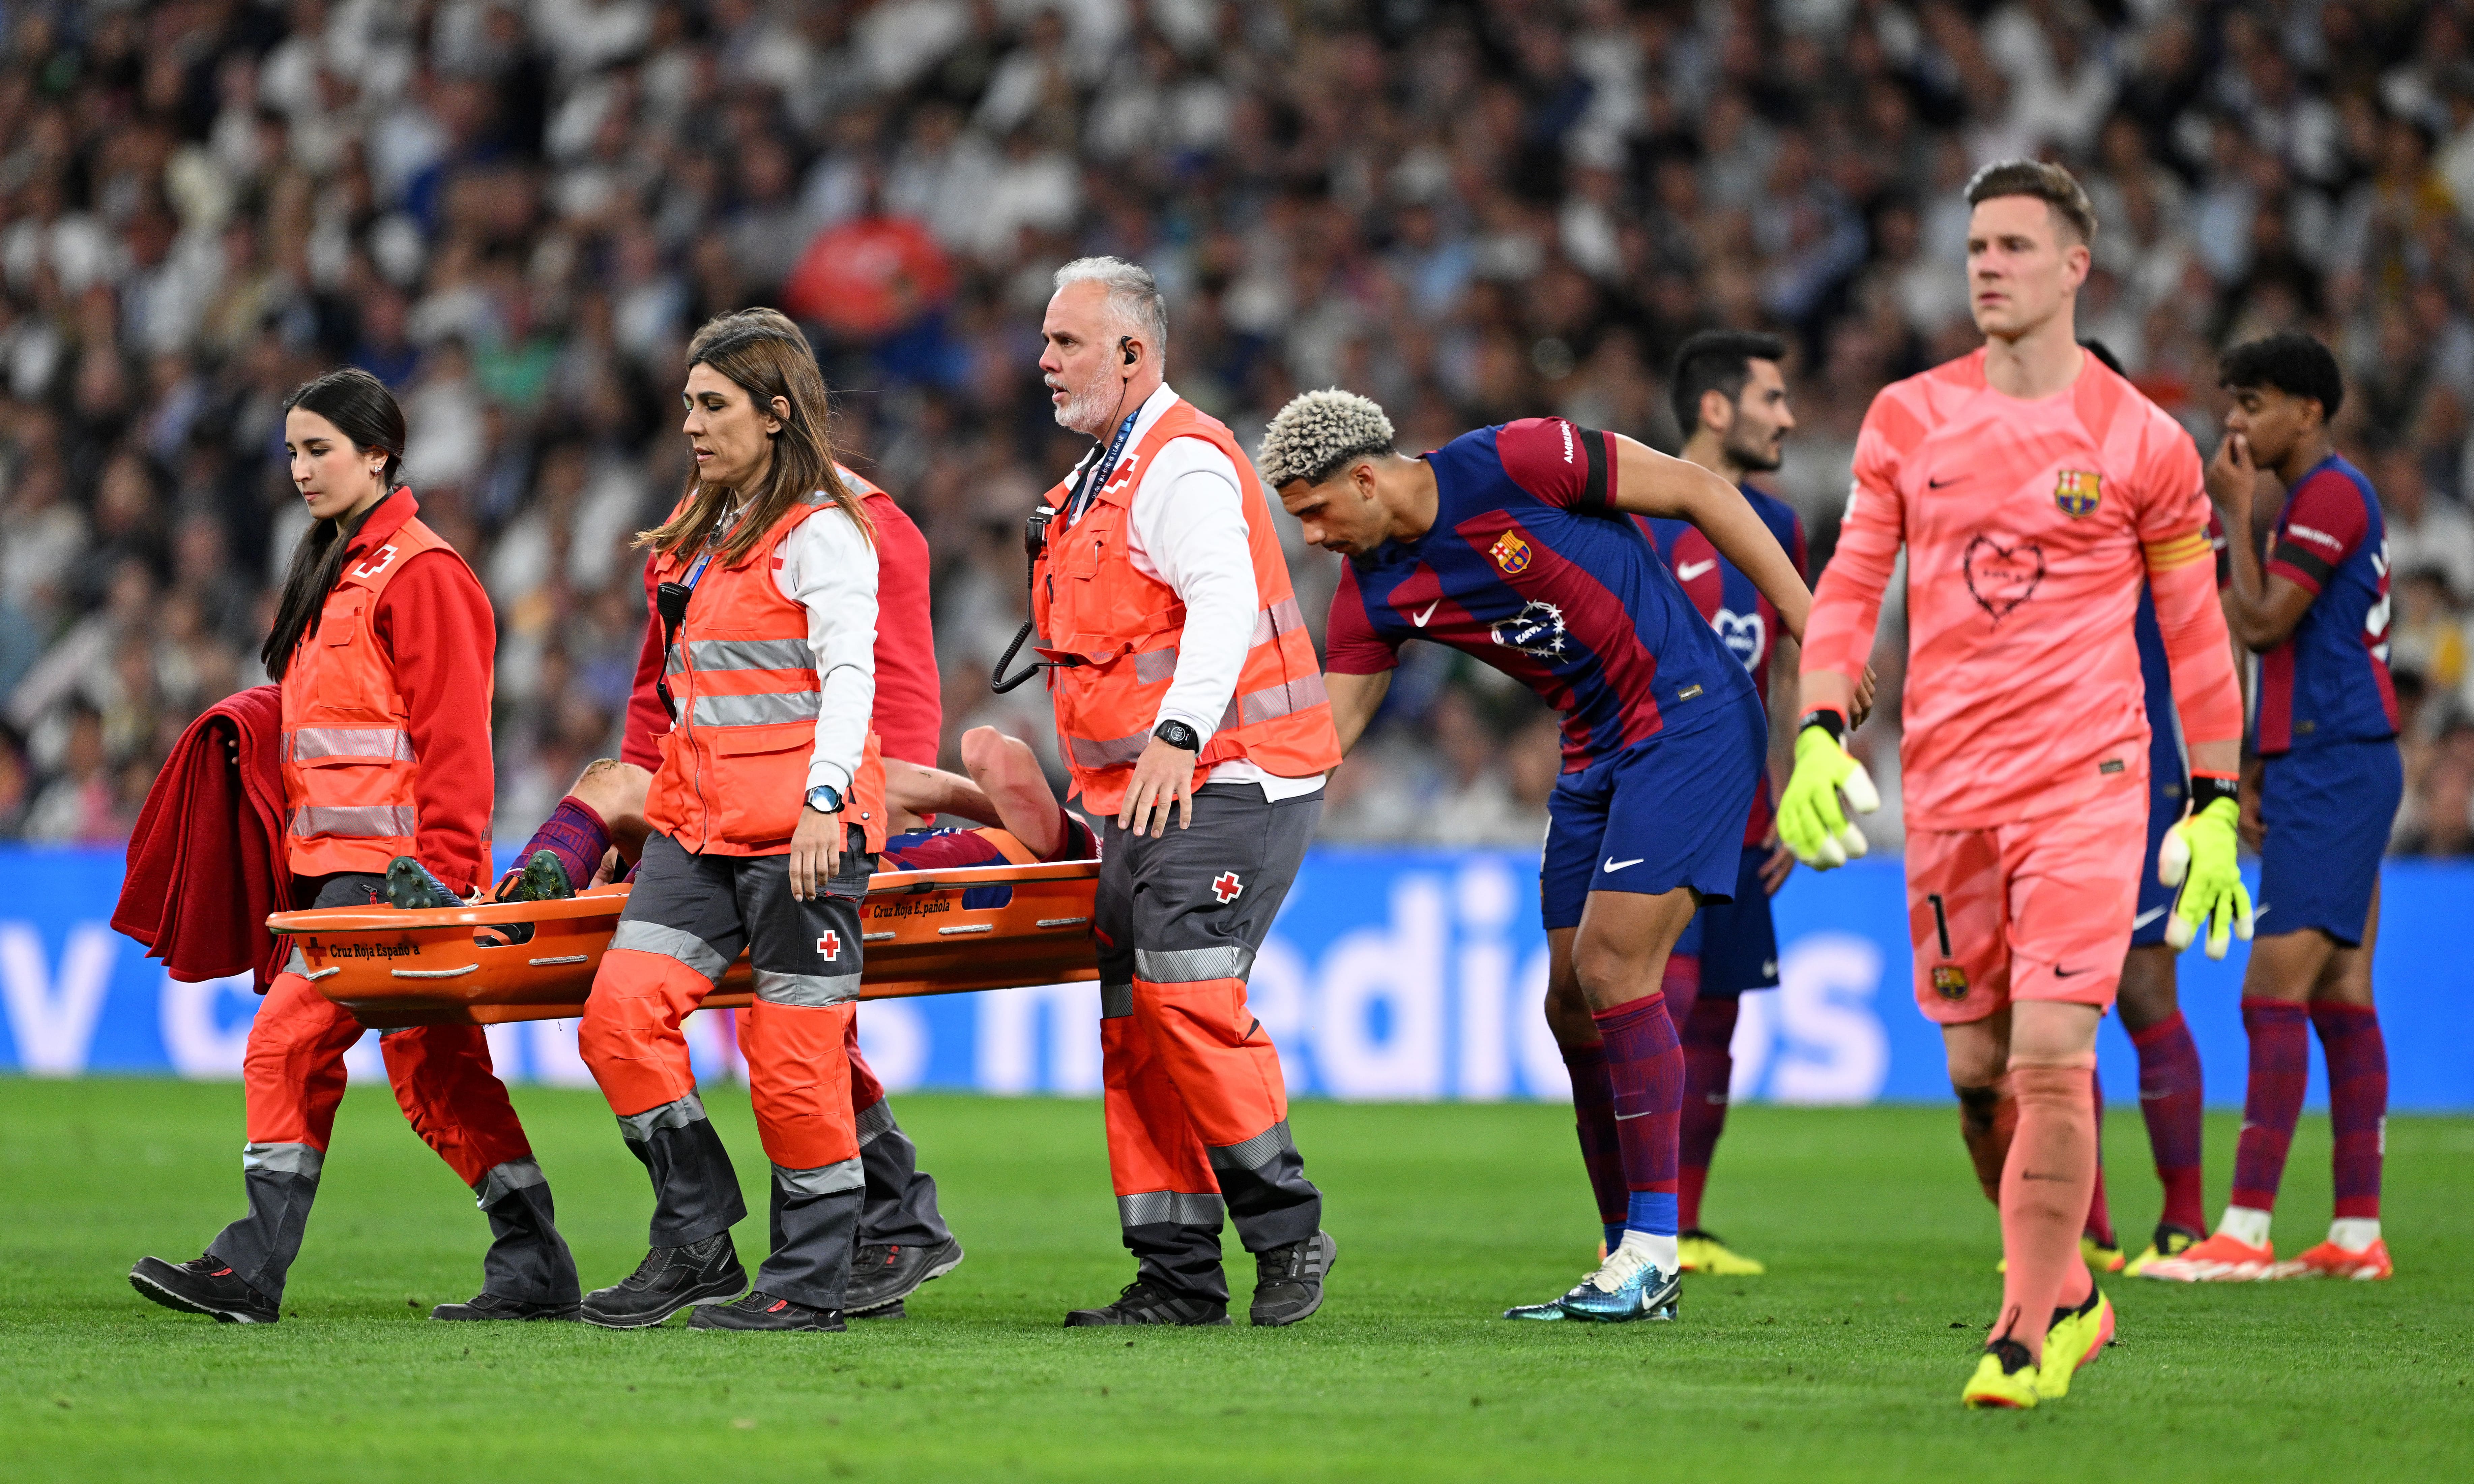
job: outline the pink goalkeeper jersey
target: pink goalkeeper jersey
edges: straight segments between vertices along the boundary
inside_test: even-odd
[[[1982,349],[1881,390],[1859,430],[1849,506],[1838,544],[1817,589],[1803,667],[1859,677],[1872,646],[1880,597],[1903,543],[1908,551],[1909,656],[1904,692],[1902,782],[1909,828],[1976,829],[2068,808],[2093,795],[2110,774],[2146,775],[2148,733],[2133,619],[2147,575],[2209,557],[2202,469],[2191,438],[2160,409],[2090,354],[2071,389],[2036,402],[2008,397],[1987,387]]]

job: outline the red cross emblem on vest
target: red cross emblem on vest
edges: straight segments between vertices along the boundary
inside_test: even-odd
[[[817,950],[822,957],[828,960],[837,959],[839,945],[837,933],[830,930],[816,940]]]
[[[1224,872],[1211,882],[1211,890],[1222,904],[1230,903],[1241,895],[1244,889],[1242,882],[1234,872]]]

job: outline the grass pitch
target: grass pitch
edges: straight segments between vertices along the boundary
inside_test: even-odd
[[[473,1292],[486,1226],[453,1178],[404,1128],[383,1089],[351,1094],[279,1327],[219,1326],[140,1302],[123,1277],[139,1255],[188,1258],[239,1209],[240,1089],[134,1080],[0,1084],[0,1473],[13,1481],[104,1478],[675,1481],[683,1478],[1612,1479],[2409,1479],[2474,1478],[2474,1119],[2395,1118],[2389,1129],[2388,1221],[2400,1277],[2386,1284],[2170,1285],[2112,1280],[2122,1338],[2061,1403],[2027,1414],[1965,1414],[1955,1400],[1998,1299],[1998,1225],[1976,1190],[1946,1110],[1736,1111],[1721,1152],[1708,1219],[1772,1270],[1760,1280],[1687,1280],[1681,1324],[1511,1326],[1495,1310],[1553,1294],[1586,1268],[1595,1237],[1566,1113],[1547,1107],[1298,1105],[1293,1121],[1342,1251],[1323,1313],[1290,1330],[1061,1331],[1063,1309],[1106,1299],[1131,1273],[1117,1242],[1096,1104],[910,1095],[898,1099],[970,1258],[912,1301],[912,1317],[835,1336],[739,1335],[430,1323],[428,1306]],[[529,1089],[517,1094],[589,1287],[620,1278],[642,1254],[646,1186],[594,1093]],[[2297,1141],[2277,1238],[2288,1251],[2320,1236],[2328,1205],[2325,1118],[2311,1117]],[[2152,1219],[2156,1197],[2137,1117],[2116,1109],[2107,1152],[2125,1238]],[[709,1103],[744,1173],[764,1171],[743,1095],[722,1089]],[[2236,1126],[2214,1118],[2207,1156],[2220,1192]],[[759,1260],[764,1192],[751,1187],[741,1257]]]

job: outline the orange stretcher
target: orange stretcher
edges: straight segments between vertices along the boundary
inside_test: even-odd
[[[557,901],[486,904],[447,909],[336,908],[274,914],[267,924],[300,950],[320,992],[373,1028],[580,1017],[599,962],[628,897],[622,884]],[[876,874],[861,910],[864,953],[861,999],[876,999],[1097,980],[1091,922],[1099,862],[1085,861]],[[744,1008],[752,1001],[752,971],[743,953],[704,1004],[708,1008]],[[506,942],[508,924],[531,923],[534,933],[522,943]]]

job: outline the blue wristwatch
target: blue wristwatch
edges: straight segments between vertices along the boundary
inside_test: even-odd
[[[823,814],[831,815],[839,813],[843,807],[843,799],[840,793],[830,785],[818,785],[810,789],[805,796],[806,806]]]

